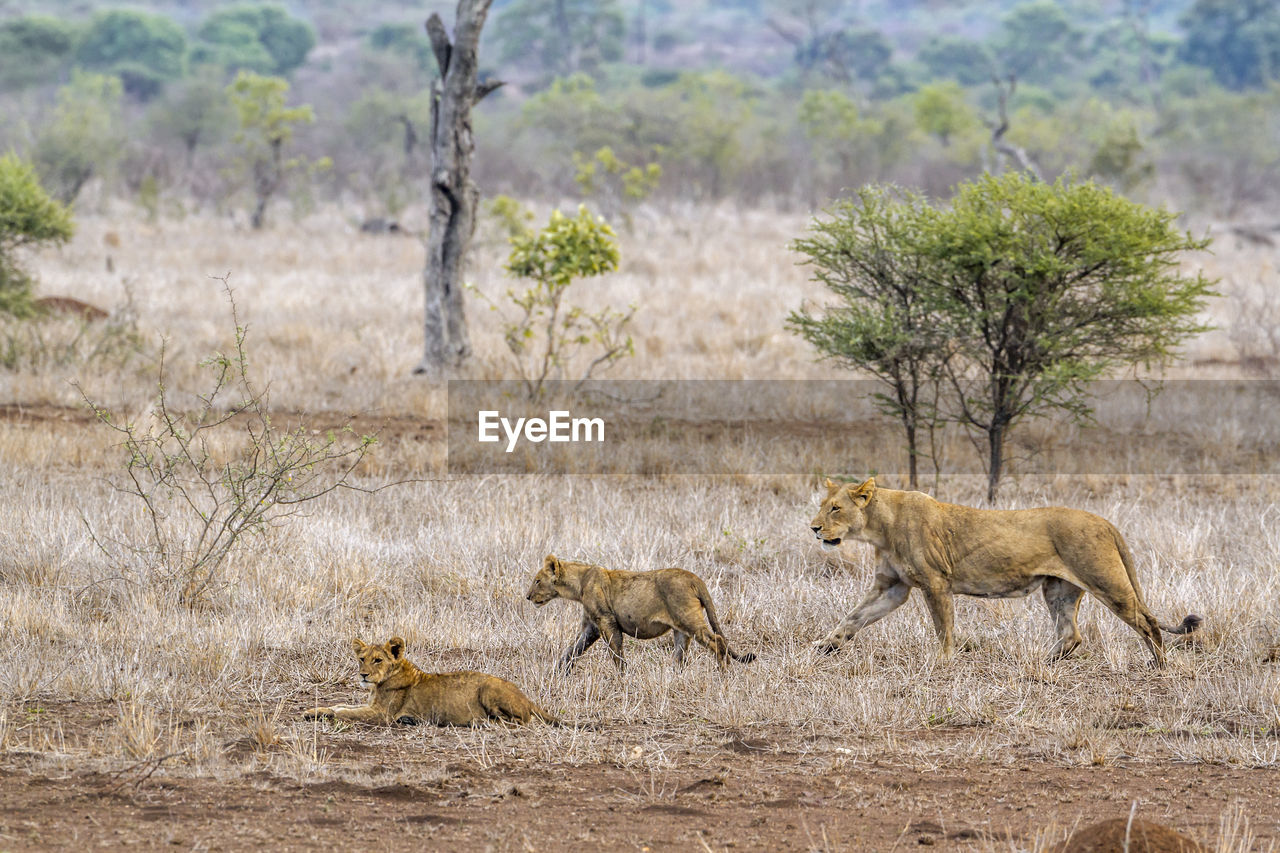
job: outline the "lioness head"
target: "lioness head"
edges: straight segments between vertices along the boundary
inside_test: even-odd
[[[864,510],[874,496],[876,486],[873,477],[860,484],[838,484],[828,478],[825,482],[828,492],[811,524],[811,528],[825,549],[835,549],[844,538],[858,535],[866,525]]]
[[[542,567],[535,576],[526,598],[539,607],[560,596],[556,586],[561,569],[561,561],[553,555],[546,555]]]
[[[379,685],[393,675],[403,657],[406,642],[401,637],[393,637],[383,644],[367,644],[358,639],[353,639],[353,648],[359,661],[359,671],[363,681],[372,685]]]

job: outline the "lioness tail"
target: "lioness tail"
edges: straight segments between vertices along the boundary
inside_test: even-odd
[[[1131,584],[1140,601],[1142,600],[1142,592],[1137,578],[1132,555],[1123,537],[1113,525],[1111,530],[1114,537],[1116,546]],[[1189,634],[1197,630],[1204,620],[1198,615],[1190,614],[1177,626],[1170,626],[1163,623],[1157,623],[1161,630],[1170,634],[1181,635]]]
[[[1184,618],[1178,626],[1169,626],[1162,623],[1160,627],[1162,631],[1172,634],[1179,635],[1191,634],[1197,630],[1203,622],[1202,617],[1194,614],[1190,614]]]

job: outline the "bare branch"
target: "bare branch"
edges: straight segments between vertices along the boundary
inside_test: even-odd
[[[119,422],[81,391],[98,420],[121,436],[118,447],[124,451],[123,475],[114,488],[139,500],[148,521],[143,543],[111,541],[89,529],[95,545],[114,560],[130,554],[152,567],[183,603],[193,604],[221,585],[221,571],[229,554],[250,534],[262,532],[311,501],[344,487],[370,494],[399,482],[366,489],[350,482],[377,442],[375,436],[358,436],[348,427],[317,439],[302,426],[282,427],[273,423],[268,393],[255,383],[249,369],[245,327],[240,324],[232,290],[221,277],[236,328],[233,355],[220,354],[201,363],[211,371],[212,390],[196,395],[197,411],[178,409],[166,386],[163,350],[157,379],[158,392],[149,423]],[[218,398],[235,394],[234,406],[227,411]]]
[[[1016,74],[1010,73],[1007,78],[1007,84],[998,77],[993,75],[993,82],[997,89],[999,122],[987,122],[992,131],[992,146],[1006,158],[1014,160],[1022,170],[1031,174],[1038,180],[1043,182],[1044,178],[1037,166],[1024,149],[1009,142],[1004,137],[1009,128],[1009,121],[1007,109],[1008,100],[1016,90]]]
[[[477,103],[497,89],[505,85],[505,81],[497,80],[487,80],[477,84],[473,98],[473,102]]]
[[[452,50],[449,37],[439,14],[433,12],[425,23],[425,28],[433,50],[441,79],[446,77],[448,73]]]

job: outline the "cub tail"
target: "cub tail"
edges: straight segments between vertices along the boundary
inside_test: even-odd
[[[696,591],[699,600],[703,607],[709,624],[713,632],[724,644],[724,648],[729,657],[741,663],[750,663],[756,659],[756,655],[750,652],[741,654],[735,652],[729,647],[719,623],[716,611],[708,590],[703,582],[699,578]]]
[[[562,718],[543,710],[536,705],[531,704],[530,713],[530,717],[552,726],[563,726],[564,722]]]

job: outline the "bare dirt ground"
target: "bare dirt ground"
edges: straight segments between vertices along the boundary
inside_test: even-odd
[[[1122,760],[1107,766],[1061,767],[1013,754],[923,767],[891,759],[831,764],[831,744],[814,744],[784,730],[743,740],[726,732],[697,752],[679,757],[679,769],[659,773],[604,763],[565,767],[515,760],[477,761],[461,749],[426,749],[411,728],[382,732],[365,729],[318,736],[332,768],[385,780],[301,782],[263,770],[229,778],[167,776],[147,761],[110,773],[69,769],[61,774],[22,766],[21,755],[10,755],[0,787],[0,846],[19,848],[122,847],[211,849],[404,849],[406,835],[420,849],[479,850],[617,849],[622,850],[890,850],[932,846],[941,849],[1035,849],[1077,827],[1132,813],[1211,843],[1219,836],[1221,816],[1231,803],[1255,816],[1255,849],[1268,849],[1280,835],[1280,771]],[[46,712],[65,716],[68,726],[108,725],[110,709],[66,706]],[[898,738],[956,739],[965,733],[932,730],[895,732]],[[620,742],[645,738],[638,725],[613,731]],[[397,776],[414,776],[413,783],[389,781]]]

